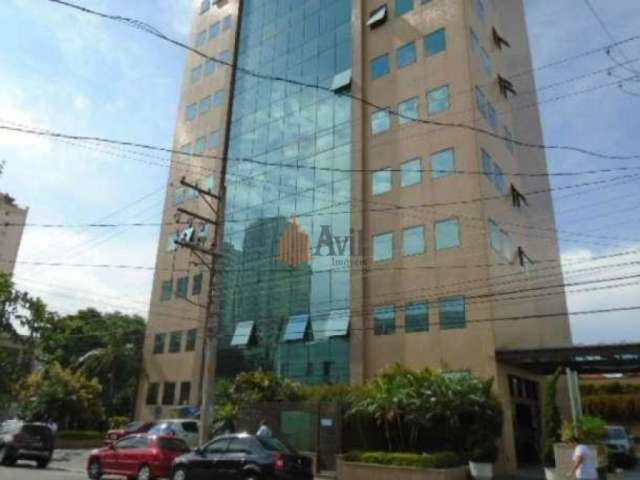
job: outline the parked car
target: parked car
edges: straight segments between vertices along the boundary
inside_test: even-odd
[[[294,448],[285,442],[274,437],[262,437],[241,433],[220,436],[191,453],[178,458],[174,461],[171,480],[208,480],[216,478],[223,478],[227,480],[261,480],[265,479],[284,480],[313,480],[312,462],[309,457],[298,454]]]
[[[605,443],[613,459],[619,467],[627,467],[635,465],[637,461],[635,453],[635,446],[633,437],[624,426],[607,426],[607,436]]]
[[[132,434],[141,433],[147,433],[157,423],[153,422],[144,422],[136,421],[128,424],[122,428],[109,430],[105,436],[104,442],[105,446]]]
[[[146,434],[132,434],[104,448],[92,451],[87,461],[87,472],[90,479],[99,480],[105,475],[117,475],[124,476],[129,479],[148,480],[156,478],[166,478],[170,476],[173,459],[191,451],[184,440],[175,437],[157,436]]]
[[[160,420],[147,432],[152,435],[174,436],[182,439],[192,448],[196,447],[199,442],[199,422],[195,420],[185,419],[169,419],[165,420]]]
[[[54,438],[52,430],[46,424],[36,423],[28,423],[17,421],[3,423],[0,429],[0,464],[7,466],[13,466],[19,460],[24,460],[35,461],[38,468],[43,469],[47,467],[53,455],[54,447]]]

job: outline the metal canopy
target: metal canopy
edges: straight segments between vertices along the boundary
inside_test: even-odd
[[[538,374],[548,375],[553,373],[558,368],[569,368],[580,374],[633,373],[640,372],[640,344],[636,344],[583,345],[530,349],[506,349],[496,351],[496,357],[499,362]]]

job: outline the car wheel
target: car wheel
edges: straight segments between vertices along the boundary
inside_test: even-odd
[[[0,465],[8,466],[12,466],[16,464],[16,460],[11,454],[8,447],[5,446],[4,448],[0,449]]]
[[[259,480],[259,479],[258,475],[252,473],[245,476],[244,480]]]
[[[174,470],[174,471],[172,475],[171,480],[187,480],[188,478],[186,469],[182,468],[183,467],[179,467]]]
[[[90,479],[93,480],[99,480],[102,478],[102,474],[101,465],[99,461],[100,460],[95,459],[90,462],[88,469],[88,474]]]
[[[138,472],[136,479],[139,480],[152,480],[152,474],[150,469],[148,465],[143,465]]]
[[[50,459],[44,459],[42,460],[37,460],[36,464],[38,469],[46,469],[50,461]]]

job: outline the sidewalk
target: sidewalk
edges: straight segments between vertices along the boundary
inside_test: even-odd
[[[86,462],[91,450],[89,449],[65,450],[55,450],[51,465],[52,467],[72,472],[79,472],[83,473],[86,472]]]

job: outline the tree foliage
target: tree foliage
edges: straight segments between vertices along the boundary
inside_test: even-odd
[[[496,444],[502,432],[502,413],[500,405],[492,390],[492,380],[484,381],[470,375],[450,376],[427,369],[415,371],[397,364],[379,373],[351,397],[350,416],[372,417],[382,428],[390,451],[423,451],[426,444],[422,441],[426,438],[440,450],[462,452],[475,457],[493,457],[497,455]]]
[[[541,446],[543,464],[547,467],[555,467],[554,444],[560,440],[561,416],[556,400],[557,390],[557,386],[561,373],[561,369],[558,369],[553,376],[549,378],[545,381],[543,394],[542,407],[542,423]]]
[[[53,418],[64,428],[82,428],[93,427],[104,419],[104,411],[101,400],[101,387],[97,380],[91,380],[82,372],[64,368],[57,363],[52,363],[44,369],[36,371],[18,383],[15,389],[18,398],[21,416],[27,419],[41,421]]]

